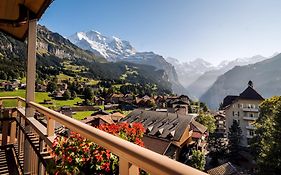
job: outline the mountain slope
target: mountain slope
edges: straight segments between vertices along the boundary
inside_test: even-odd
[[[68,40],[56,33],[53,33],[43,26],[38,25],[37,48],[37,72],[39,76],[47,74],[51,72],[56,73],[60,70],[60,63],[65,59],[71,60],[80,59],[97,62],[106,62],[105,58],[97,57],[92,53],[84,50],[80,48],[73,44]],[[26,45],[24,42],[20,42],[0,32],[0,63],[1,61],[0,70],[1,72],[0,79],[10,79],[15,78],[24,77],[26,58]],[[48,68],[53,67],[50,69]]]
[[[131,55],[136,53],[136,51],[131,45],[128,41],[125,41],[120,39],[116,37],[107,37],[96,31],[90,30],[92,31],[84,32],[78,32],[67,38],[71,41],[71,42],[80,47],[86,50],[88,50],[94,53],[99,56],[101,56],[105,58],[109,61],[117,61],[123,59],[123,58]]]
[[[124,59],[124,61],[140,64],[155,66],[156,70],[164,70],[167,76],[167,80],[172,84],[172,91],[178,94],[184,94],[189,95],[188,93],[183,86],[179,83],[177,74],[175,69],[172,64],[168,63],[161,55],[158,55],[152,52],[137,52],[137,53],[130,56]]]
[[[218,108],[219,105],[222,101],[225,96],[230,95],[239,95],[246,86],[248,81],[251,80],[254,82],[254,87],[262,96],[266,98],[270,97],[274,95],[281,95],[281,68],[280,70],[281,64],[281,54],[274,57],[257,63],[244,66],[237,66],[220,76],[218,78],[215,82],[202,96],[200,100],[206,103],[210,108],[214,109]]]
[[[131,83],[143,85],[149,84],[153,85],[157,85],[157,92],[170,93],[171,89],[171,84],[167,81],[168,79],[167,74],[162,70],[155,70],[155,67],[125,62],[107,62],[105,58],[96,56],[94,53],[82,49],[72,43],[57,33],[53,33],[46,28],[40,25],[38,26],[37,45],[37,78],[44,80],[61,73],[74,77],[78,77],[80,76],[90,78],[116,81],[126,83]],[[26,45],[24,42],[20,42],[0,32],[0,79],[8,80],[21,78],[25,76]],[[66,65],[69,67],[75,67],[75,70],[66,67]]]
[[[236,66],[241,66],[255,63],[267,59],[267,58],[260,55],[258,55],[248,58],[239,58],[232,61],[224,61],[221,63],[216,67],[213,70],[207,71],[199,77],[198,78],[197,80],[190,84],[191,85],[187,87],[187,90],[192,93],[195,97],[200,98],[211,86],[216,80],[219,76],[230,70]]]
[[[178,76],[179,81],[184,87],[188,87],[191,84],[203,74],[208,71],[213,70],[215,67],[210,63],[204,60],[199,58],[189,62],[184,62],[182,63],[177,60],[177,59],[169,57],[169,58],[165,59],[174,66]],[[193,93],[192,91],[192,95],[194,95]]]
[[[113,62],[122,61],[153,66],[158,70],[164,70],[167,76],[167,80],[172,84],[172,89],[174,93],[181,94],[188,94],[185,88],[179,83],[178,79],[177,74],[174,67],[163,58],[163,57],[152,52],[137,52],[135,48],[128,42],[115,37],[109,37],[105,36],[98,32],[94,31],[89,31],[87,32],[78,32],[69,37],[68,36],[69,40],[78,46],[82,48],[90,51],[97,55],[102,56],[108,60]]]

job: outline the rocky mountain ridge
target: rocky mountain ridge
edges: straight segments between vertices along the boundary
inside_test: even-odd
[[[158,70],[164,70],[167,75],[169,83],[171,81],[173,92],[179,94],[189,94],[186,90],[180,83],[178,80],[178,76],[173,65],[169,63],[160,55],[156,54],[153,52],[138,52],[128,41],[122,40],[118,38],[113,36],[111,37],[105,36],[98,32],[92,30],[87,32],[77,32],[69,37],[68,38],[72,43],[84,49],[92,52],[96,55],[101,56],[112,62],[124,61],[134,63],[147,65],[154,66]]]

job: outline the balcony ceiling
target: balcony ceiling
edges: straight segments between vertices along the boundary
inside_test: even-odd
[[[19,40],[25,40],[25,39],[27,35],[28,25],[27,20],[39,19],[47,8],[51,4],[53,0],[0,0],[0,31],[1,31]]]

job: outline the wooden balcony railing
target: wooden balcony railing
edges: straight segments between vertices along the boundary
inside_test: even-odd
[[[100,130],[52,110],[33,102],[24,105],[35,110],[44,115],[47,120],[47,128],[32,116],[25,116],[25,108],[21,106],[21,103],[25,103],[25,99],[18,97],[0,97],[0,108],[3,108],[3,100],[17,100],[17,107],[10,109],[17,113],[10,115],[16,123],[10,127],[11,131],[9,133],[3,129],[5,132],[2,131],[2,145],[9,142],[18,145],[18,152],[24,151],[26,161],[30,158],[32,158],[31,167],[32,172],[29,174],[44,174],[45,168],[44,168],[47,158],[43,156],[45,152],[47,156],[48,151],[52,147],[52,143],[55,137],[55,122],[58,122],[71,130],[80,134],[90,140],[111,151],[119,157],[119,169],[121,175],[137,174],[139,168],[143,169],[151,174],[168,175],[186,174],[187,175],[206,175],[206,173],[185,165],[169,158],[124,140]],[[27,153],[25,148],[29,146],[32,151]],[[35,147],[33,143],[35,139]],[[3,137],[10,137],[8,139]],[[29,140],[25,141],[27,137]]]

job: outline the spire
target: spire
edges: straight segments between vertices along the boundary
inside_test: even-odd
[[[253,88],[253,82],[251,80],[248,82],[248,86]]]

